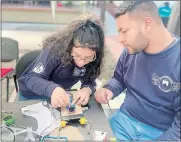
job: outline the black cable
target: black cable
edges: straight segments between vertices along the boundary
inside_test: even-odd
[[[65,91],[77,91],[77,89],[65,89]]]
[[[12,132],[14,137],[13,136],[13,141],[15,141],[15,134],[13,130],[11,128],[4,126],[2,127],[1,125],[1,129],[4,128],[5,128]]]

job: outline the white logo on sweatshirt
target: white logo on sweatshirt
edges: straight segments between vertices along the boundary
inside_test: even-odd
[[[177,92],[180,88],[180,81],[179,83],[173,82],[171,78],[168,76],[164,76],[160,77],[154,73],[153,73],[152,77],[152,81],[153,85],[156,85],[164,92],[176,91]]]
[[[38,63],[34,69],[32,70],[36,73],[37,73],[41,74],[44,70],[44,65],[42,63]]]
[[[73,76],[84,76],[86,71],[86,69],[84,68],[80,69],[76,67],[75,67],[73,72]]]

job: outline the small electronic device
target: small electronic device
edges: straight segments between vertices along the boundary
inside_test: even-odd
[[[13,124],[14,124],[15,120],[13,116],[11,115],[13,114],[5,114],[2,118],[6,125],[9,126]]]
[[[69,112],[74,112],[75,110],[75,105],[69,105],[71,106],[67,106],[68,113]]]
[[[70,113],[75,111],[75,105],[71,103],[73,103],[73,95],[71,93],[69,97],[70,99],[70,105],[66,107],[68,112],[70,112]]]

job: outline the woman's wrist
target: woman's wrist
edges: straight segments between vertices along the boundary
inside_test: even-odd
[[[92,93],[92,90],[88,87],[83,87],[89,91],[89,95],[93,94]]]

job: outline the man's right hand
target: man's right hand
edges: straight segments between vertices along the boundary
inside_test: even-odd
[[[51,103],[52,107],[56,108],[59,107],[65,107],[69,105],[70,105],[70,100],[69,96],[64,89],[60,87],[56,87],[53,91],[51,97]]]
[[[103,104],[107,104],[109,101],[110,100],[112,99],[113,95],[113,94],[110,90],[105,88],[100,88],[102,89],[97,90],[95,94],[95,97],[96,101]]]

